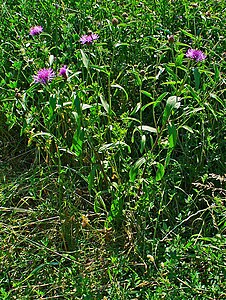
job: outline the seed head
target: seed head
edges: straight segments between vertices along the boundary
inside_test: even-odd
[[[119,22],[117,18],[113,18],[112,20],[112,24],[115,26],[118,25]]]
[[[168,35],[168,42],[170,43],[174,43],[175,40],[174,35]]]

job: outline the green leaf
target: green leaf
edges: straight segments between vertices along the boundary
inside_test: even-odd
[[[159,96],[156,100],[154,104],[154,107],[157,107],[168,93],[169,92],[165,92]]]
[[[162,85],[175,85],[180,84],[183,82],[181,81],[166,81],[168,82],[163,82]]]
[[[70,150],[74,152],[77,155],[75,156],[80,156],[82,152],[82,148],[84,137],[84,131],[80,128],[78,128],[75,133],[73,137],[72,142],[71,148]]]
[[[184,55],[184,53],[179,54],[176,58],[176,61],[175,62],[176,66],[181,66],[183,61]]]
[[[199,103],[201,100],[199,95],[189,84],[188,86],[187,84],[186,89],[189,90],[194,99],[196,99]]]
[[[136,177],[138,173],[139,168],[146,162],[146,159],[144,157],[140,157],[142,158],[139,158],[131,168],[129,174],[130,179],[133,183],[134,182]]]
[[[99,148],[98,152],[101,153],[107,150],[108,149],[117,149],[117,150],[121,148],[127,148],[129,153],[131,153],[131,149],[129,145],[124,142],[118,141],[114,143],[111,143],[105,144]]]
[[[218,65],[214,65],[214,69],[215,73],[214,75],[214,79],[216,83],[219,82],[220,76],[220,72],[217,66]]]
[[[139,111],[141,107],[141,103],[139,102],[138,102],[133,110],[130,115],[131,115],[131,116],[135,114]]]
[[[112,88],[116,88],[120,89],[125,93],[126,99],[127,101],[128,99],[128,94],[124,88],[120,85],[118,84],[112,84],[111,86]]]
[[[194,133],[193,129],[190,127],[186,125],[184,125],[180,127],[183,128],[191,133]]]
[[[173,149],[175,148],[177,140],[177,131],[175,126],[173,125],[175,124],[170,124],[172,125],[168,125],[169,139],[169,147]]]
[[[145,131],[147,131],[151,133],[157,133],[157,132],[156,128],[145,125],[140,126],[136,127],[140,130]]]
[[[54,112],[56,108],[56,97],[55,95],[51,95],[49,99],[49,106],[50,104],[49,109],[48,122],[53,120],[54,118]]]
[[[178,81],[178,78],[174,71],[168,66],[166,64],[165,68],[168,74],[171,75],[174,81]]]
[[[102,95],[99,96],[103,107],[105,111],[109,114],[110,112],[110,106],[109,105]]]
[[[117,196],[117,198],[115,198],[112,202],[111,206],[110,215],[114,218],[112,219],[117,219],[121,217],[122,216],[123,204],[124,202],[122,196],[121,197]]]
[[[12,67],[17,68],[15,69],[20,70],[21,67],[23,63],[22,61],[15,61],[12,65]]]
[[[170,161],[171,155],[171,154],[173,150],[172,148],[168,148],[167,154],[165,160],[165,169],[167,167]]]
[[[52,55],[50,55],[49,58],[49,66],[52,66],[54,60],[54,56]]]
[[[141,145],[140,149],[141,155],[143,153],[145,148],[146,142],[146,136],[144,135],[142,135],[141,140]]]
[[[163,165],[161,163],[157,163],[157,167],[156,178],[155,177],[156,181],[160,181],[163,177],[165,173],[165,169]]]
[[[17,81],[12,81],[8,84],[6,85],[8,86],[12,89],[15,89],[17,86]]]
[[[176,96],[172,96],[167,99],[166,106],[164,110],[162,121],[162,125],[164,126],[168,120],[173,109],[176,109],[180,107],[180,98]]]
[[[88,189],[90,193],[91,191],[93,186],[95,175],[97,169],[97,165],[95,163],[92,167],[92,168],[89,175],[88,176]]]
[[[97,197],[95,197],[94,202],[94,206],[93,204],[94,208],[94,212],[96,213],[99,213],[100,211],[100,205]]]
[[[196,39],[196,37],[189,32],[186,31],[180,28],[180,32],[181,32],[185,35],[189,37],[193,40],[195,41]],[[185,45],[186,45],[186,44],[185,43]]]
[[[114,45],[116,48],[122,46],[130,46],[130,44],[126,43],[119,43],[121,42],[117,43]]]
[[[102,66],[92,65],[90,67],[98,71],[98,72],[102,72],[108,75],[109,77],[110,73],[110,72],[106,70],[106,66]]]
[[[76,110],[79,116],[80,116],[82,112],[80,99],[79,99],[78,95],[74,92],[72,94],[72,109],[75,109],[76,107]]]
[[[218,101],[223,107],[224,108],[226,108],[226,102],[215,94],[214,93],[210,93],[210,97]]]
[[[149,93],[149,92],[142,90],[141,89],[141,93],[145,95],[151,99],[153,100],[153,98],[152,94]]]
[[[86,55],[82,49],[80,50],[82,55],[82,60],[84,65],[88,70],[89,62],[89,61]]]
[[[142,85],[142,81],[140,77],[138,72],[134,71],[133,72],[133,73],[136,79],[136,84],[135,82],[136,85],[141,87]]]

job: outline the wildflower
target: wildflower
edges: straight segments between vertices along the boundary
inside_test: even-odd
[[[87,35],[83,35],[80,39],[80,42],[83,44],[92,44],[95,39],[96,41],[99,37],[98,34],[95,34],[91,32],[90,31]]]
[[[186,57],[189,58],[196,60],[197,62],[200,61],[204,60],[206,57],[206,56],[201,50],[189,49],[188,50],[186,53]]]
[[[33,76],[35,83],[47,84],[47,83],[52,81],[52,80],[55,76],[55,74],[53,70],[51,68],[47,69],[43,68],[44,69],[39,70],[37,74]]]
[[[35,27],[31,27],[30,30],[30,35],[34,36],[40,34],[43,30],[42,26],[33,26]]]
[[[68,76],[67,73],[67,67],[65,64],[64,66],[60,68],[59,75],[65,78],[66,80]]]

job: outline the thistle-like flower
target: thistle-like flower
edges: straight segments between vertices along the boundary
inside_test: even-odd
[[[37,74],[33,76],[35,84],[36,83],[47,84],[47,83],[52,81],[52,80],[55,76],[55,74],[53,70],[51,68],[47,69],[43,68],[44,69],[39,70]]]
[[[200,61],[204,60],[206,57],[206,56],[201,50],[189,49],[188,50],[186,53],[186,57],[189,58],[196,60],[197,62]]]
[[[64,66],[60,68],[59,73],[59,75],[65,78],[66,80],[68,76],[67,71],[67,67],[65,64]]]
[[[98,34],[96,34],[91,32],[86,35],[81,36],[80,41],[82,44],[92,44],[95,39],[96,41],[99,37]]]
[[[35,27],[31,27],[30,30],[30,35],[33,36],[40,34],[43,30],[42,26],[33,26]]]

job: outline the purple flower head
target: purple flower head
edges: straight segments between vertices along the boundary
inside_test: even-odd
[[[40,34],[43,30],[42,26],[33,26],[35,27],[31,27],[30,30],[30,35],[34,36]]]
[[[200,61],[204,60],[206,57],[206,56],[201,50],[189,49],[188,50],[186,53],[186,57],[189,58],[196,60],[197,62]]]
[[[68,76],[67,73],[67,67],[65,64],[64,66],[60,68],[59,75],[65,78],[66,80]]]
[[[92,44],[95,39],[96,41],[99,37],[98,34],[90,33],[89,34],[81,36],[80,41],[82,44]]]
[[[43,68],[44,69],[39,70],[37,74],[33,76],[35,83],[47,84],[47,83],[52,81],[52,80],[55,76],[55,74],[53,70],[51,68],[47,69]]]

